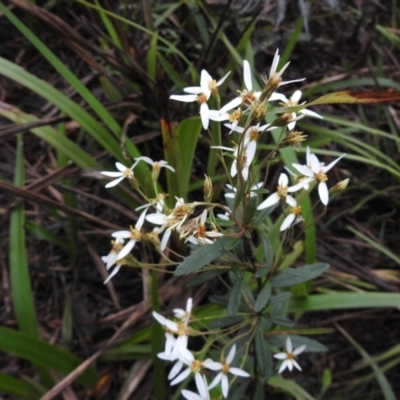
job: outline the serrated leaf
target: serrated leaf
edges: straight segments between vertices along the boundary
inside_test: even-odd
[[[266,306],[269,300],[270,300],[272,287],[270,281],[267,281],[258,295],[254,306],[254,310],[255,312],[259,312],[263,310]]]
[[[262,330],[260,325],[258,325],[255,332],[255,349],[256,355],[257,365],[260,375],[265,376],[269,376],[272,372],[272,354],[268,344],[264,337],[264,333]]]
[[[226,253],[225,246],[230,244],[232,241],[236,240],[229,237],[222,237],[214,243],[209,245],[205,245],[196,250],[191,254],[179,265],[174,273],[175,276],[185,275],[198,270],[204,266],[210,263]]]
[[[303,267],[295,268],[289,268],[283,271],[276,276],[272,280],[272,287],[276,288],[287,287],[296,284],[314,279],[320,275],[328,269],[330,265],[323,263],[314,263],[316,264],[307,265]]]
[[[244,280],[242,279],[238,279],[233,286],[230,295],[227,310],[229,316],[234,316],[237,312],[239,308],[241,302],[243,283],[244,285]]]

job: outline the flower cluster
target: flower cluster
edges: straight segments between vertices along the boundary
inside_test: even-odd
[[[189,298],[186,305],[186,310],[177,309],[173,310],[176,321],[169,320],[153,310],[153,316],[166,330],[165,336],[166,338],[164,351],[158,354],[158,357],[167,361],[175,362],[168,376],[172,386],[181,382],[190,376],[194,377],[197,389],[200,394],[184,390],[182,394],[186,399],[209,398],[209,390],[220,384],[223,395],[226,399],[228,397],[229,385],[228,373],[237,376],[246,378],[251,375],[242,369],[231,366],[236,354],[236,344],[231,347],[226,359],[222,357],[220,361],[214,361],[210,359],[202,360],[196,359],[193,354],[188,348],[188,341],[191,331],[189,325],[192,307],[192,298]],[[210,385],[207,385],[207,377],[202,373],[205,369],[218,372]]]
[[[302,80],[283,81],[282,76],[289,63],[278,71],[280,53],[276,51],[269,74],[263,77],[264,84],[260,91],[254,90],[250,62],[243,60],[243,88],[238,95],[221,107],[219,89],[228,77],[229,72],[217,82],[205,69],[200,72],[200,85],[183,88],[186,94],[172,95],[169,99],[184,102],[197,102],[203,128],[208,131],[211,121],[224,122],[232,139],[230,144],[213,143],[211,152],[217,151],[226,174],[224,202],[214,202],[213,182],[207,175],[204,181],[204,200],[189,202],[179,197],[169,209],[165,200],[169,194],[161,191],[158,179],[162,168],[175,172],[174,168],[163,160],[155,162],[147,156],[137,157],[130,168],[116,162],[117,172],[103,171],[103,175],[114,178],[106,187],[114,187],[126,179],[143,198],[145,204],[135,209],[140,212],[135,226],[114,232],[111,252],[102,258],[108,270],[113,269],[105,283],[113,277],[123,265],[144,265],[136,262],[130,254],[137,242],[148,242],[168,260],[167,247],[173,232],[184,242],[196,247],[205,246],[196,254],[217,254],[217,258],[205,257],[208,264],[200,260],[198,268],[190,271],[213,273],[212,268],[218,269],[216,275],[229,270],[221,279],[226,286],[235,285],[239,289],[230,294],[237,297],[232,302],[228,301],[228,316],[232,318],[237,310],[248,310],[250,324],[249,335],[255,344],[246,348],[239,348],[243,365],[259,374],[261,361],[257,367],[257,345],[266,337],[263,330],[260,336],[254,333],[254,329],[263,329],[263,318],[269,322],[268,330],[278,332],[280,327],[274,324],[275,306],[282,298],[273,285],[275,274],[281,273],[279,264],[285,257],[279,256],[275,266],[266,259],[259,261],[253,254],[256,247],[263,248],[268,239],[260,244],[252,243],[273,224],[269,215],[274,207],[280,206],[281,216],[276,225],[284,233],[303,221],[300,197],[302,191],[311,191],[317,186],[319,202],[326,208],[330,194],[345,189],[346,180],[329,188],[327,174],[345,154],[326,165],[307,146],[305,164],[294,163],[279,175],[277,183],[271,186],[266,166],[277,159],[280,149],[287,146],[300,147],[307,136],[295,130],[298,120],[305,117],[322,118],[319,114],[306,108],[307,102],[300,103],[302,92],[298,89],[288,98],[276,90],[284,85]],[[173,364],[168,376],[171,386],[177,385],[189,377],[193,377],[198,392],[182,390],[182,396],[188,400],[210,399],[210,391],[218,385],[223,396],[227,399],[230,387],[229,375],[233,375],[235,379],[247,378],[251,375],[243,369],[233,366],[238,361],[237,347],[241,346],[236,338],[241,336],[242,322],[210,339],[214,347],[227,343],[231,343],[218,361],[206,357],[206,351],[190,352],[189,337],[200,333],[191,327],[192,301],[190,297],[184,309],[173,309],[174,319],[169,319],[154,311],[153,317],[165,330],[165,348],[157,357]],[[278,373],[295,368],[301,370],[295,358],[305,350],[305,344],[293,350],[292,341],[287,337],[285,351],[273,356],[281,361]],[[141,160],[150,165],[155,198],[147,198],[134,175],[134,169]],[[282,242],[292,240],[285,248],[292,246],[295,235],[281,234]],[[152,231],[143,230],[145,223],[154,225]],[[257,281],[257,289],[250,289],[252,279]],[[265,167],[268,176],[259,178]],[[217,104],[216,109],[211,109],[209,104]],[[248,351],[253,352],[253,357],[247,357]],[[239,284],[249,285],[243,290]],[[261,145],[269,140],[269,146]],[[227,332],[228,340],[222,336]],[[263,154],[267,148],[269,155]],[[171,265],[177,264],[169,260]]]

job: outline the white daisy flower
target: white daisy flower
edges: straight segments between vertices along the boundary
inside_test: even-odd
[[[294,168],[308,179],[308,183],[309,183],[315,180],[319,182],[318,187],[318,192],[322,203],[326,206],[329,201],[329,191],[326,182],[328,178],[326,174],[345,154],[342,155],[338,158],[326,166],[320,162],[315,154],[311,153],[307,162],[308,165],[301,165],[296,163],[292,164]],[[307,183],[307,179],[305,180]]]
[[[221,381],[221,386],[223,395],[226,399],[228,397],[229,385],[229,381],[227,375],[229,373],[238,376],[244,377],[248,377],[251,375],[240,368],[232,367],[230,365],[234,359],[236,351],[236,345],[233,345],[230,350],[228,355],[226,359],[221,362],[216,362],[209,359],[203,362],[203,366],[214,371],[220,371],[208,387],[211,389],[218,385]]]
[[[296,363],[295,357],[300,354],[305,350],[306,346],[307,345],[303,345],[297,348],[293,351],[291,339],[288,337],[286,341],[286,352],[278,353],[273,356],[276,358],[282,360],[284,360],[281,365],[279,369],[278,373],[282,373],[287,367],[290,371],[292,371],[294,367],[299,370],[301,371],[301,368],[297,362]]]
[[[135,162],[130,168],[125,167],[124,165],[119,162],[116,162],[115,165],[119,172],[109,171],[103,171],[99,172],[103,175],[110,177],[116,178],[118,178],[111,181],[105,185],[106,188],[110,188],[115,186],[120,183],[123,179],[127,178],[128,179],[133,179],[134,175],[133,170],[137,164],[139,162]]]

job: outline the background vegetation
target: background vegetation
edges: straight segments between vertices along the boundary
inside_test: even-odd
[[[154,358],[161,344],[161,332],[152,326],[150,309],[160,307],[153,290],[156,282],[161,303],[182,307],[184,298],[193,295],[200,313],[208,295],[222,290],[217,284],[186,288],[190,277],[173,277],[125,268],[107,285],[102,285],[107,273],[99,256],[108,254],[110,233],[137,221],[134,209],[140,201],[123,188],[107,191],[100,170],[112,170],[115,160],[127,163],[142,154],[180,164],[189,184],[180,184],[168,175],[169,192],[189,198],[202,187],[205,169],[218,190],[227,181],[224,172],[215,167],[216,159],[204,166],[208,137],[201,129],[198,117],[178,122],[197,113],[196,107],[168,101],[169,95],[199,82],[199,71],[204,67],[211,73],[233,71],[225,86],[229,91],[241,78],[241,63],[245,57],[260,73],[268,70],[276,47],[282,52],[282,63],[292,60],[284,79],[308,78],[290,88],[304,90],[303,98],[311,100],[326,92],[340,90],[399,91],[399,11],[396,1],[225,1],[221,0],[153,1],[38,1],[12,0],[0,2],[0,112],[2,124],[0,131],[1,290],[0,303],[0,392],[7,398],[90,398],[119,399],[174,398],[163,383],[163,365]],[[400,286],[399,220],[400,165],[399,108],[397,103],[373,106],[321,106],[315,110],[325,116],[323,121],[307,119],[298,122],[315,153],[333,158],[345,151],[348,155],[338,165],[340,177],[352,179],[347,191],[332,200],[327,215],[317,221],[315,232],[293,251],[294,262],[320,260],[332,266],[308,294],[294,291],[290,309],[297,314],[297,328],[315,335],[330,351],[305,357],[303,372],[289,375],[309,393],[288,387],[271,386],[264,398],[333,399],[395,399],[400,393],[398,375],[400,360],[399,290]],[[141,162],[135,174],[151,195],[150,170]],[[149,264],[162,262],[150,249],[142,246],[140,257]],[[178,148],[167,141],[170,133],[184,140]],[[276,180],[282,170],[272,169]]]

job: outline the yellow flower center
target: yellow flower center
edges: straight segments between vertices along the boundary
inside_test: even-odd
[[[196,236],[201,238],[205,238],[207,237],[206,233],[206,229],[205,225],[202,225],[198,226],[196,233]]]
[[[207,103],[207,96],[205,94],[201,93],[197,95],[197,101],[199,105],[204,104],[202,103]]]
[[[252,104],[254,102],[255,98],[253,91],[247,92],[249,91],[244,91],[241,95],[242,101],[243,103],[248,104]]]
[[[201,371],[202,367],[202,362],[198,360],[194,360],[191,364],[191,370],[195,373],[197,373]]]
[[[124,177],[127,178],[131,178],[133,175],[133,171],[132,171],[129,169],[125,169],[123,173]]]
[[[328,180],[328,178],[326,174],[323,172],[321,171],[315,174],[315,178],[320,182],[324,182]]]
[[[251,141],[257,141],[259,137],[259,133],[257,129],[252,129],[249,133],[249,137]]]
[[[230,366],[225,362],[223,362],[222,365],[222,370],[221,368],[222,373],[226,375],[227,374],[228,374]]]
[[[130,227],[131,234],[130,239],[131,240],[139,240],[141,237],[141,232],[139,231],[135,228]]]
[[[290,208],[290,212],[296,215],[296,216],[300,215],[301,211],[301,206],[300,205]]]
[[[242,115],[241,109],[238,109],[231,113],[229,118],[230,122],[237,122],[241,119],[241,115]]]
[[[278,185],[277,189],[277,193],[278,195],[281,199],[286,198],[289,187],[287,186],[280,186]]]

